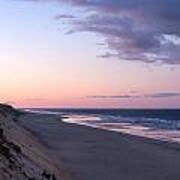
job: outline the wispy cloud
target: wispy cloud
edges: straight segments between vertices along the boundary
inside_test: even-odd
[[[59,14],[55,16],[54,19],[58,20],[63,19],[74,19],[75,17],[75,16],[68,14]]]
[[[47,99],[39,98],[25,98],[24,101],[27,102],[38,102],[47,101]]]
[[[180,96],[180,92],[159,92],[161,93],[156,93],[152,94],[144,95],[144,97],[157,98],[161,98],[174,97]]]
[[[108,96],[102,95],[98,95],[94,96],[87,96],[87,98],[100,99],[120,99],[135,98],[140,98],[141,96],[126,95],[117,95],[113,96],[113,95]]]
[[[180,96],[180,92],[160,92],[156,93],[149,94],[137,95],[133,95],[129,94],[121,95],[114,95],[116,96],[112,95],[109,96],[103,95],[87,96],[87,98],[98,99],[129,99],[133,98],[131,99],[136,98],[168,98]]]

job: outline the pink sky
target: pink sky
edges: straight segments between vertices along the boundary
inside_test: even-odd
[[[0,4],[0,20],[1,24],[0,45],[1,50],[0,55],[0,96],[1,102],[7,102],[18,107],[89,107],[150,108],[180,108],[180,83],[179,79],[180,75],[179,65],[161,64],[156,63],[154,64],[138,61],[126,61],[119,57],[101,58],[96,55],[104,54],[104,46],[98,45],[98,43],[104,42],[104,37],[89,32],[66,35],[64,31],[68,26],[53,18],[60,12],[65,13],[69,12],[69,7],[64,6],[61,10],[56,4],[47,3],[43,4],[39,3],[35,3],[2,1]],[[125,98],[87,98],[90,96],[122,96],[128,95],[133,97]],[[146,95],[160,94],[165,93],[167,97],[142,97]],[[74,15],[79,15],[74,9]],[[133,96],[141,96],[141,98],[137,98]]]

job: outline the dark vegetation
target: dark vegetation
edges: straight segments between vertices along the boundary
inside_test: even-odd
[[[42,177],[44,177],[48,180],[56,180],[56,178],[54,174],[51,174],[47,172],[44,170],[42,174]]]

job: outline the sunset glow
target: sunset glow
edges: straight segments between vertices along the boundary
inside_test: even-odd
[[[44,3],[41,1],[10,1],[0,0],[0,20],[1,24],[0,43],[0,96],[1,102],[9,103],[19,107],[76,107],[131,108],[180,108],[180,56],[179,52],[180,46],[178,35],[173,31],[173,36],[161,36],[158,34],[151,35],[163,39],[161,43],[161,47],[152,51],[153,47],[149,48],[146,43],[148,34],[152,34],[155,31],[144,32],[144,44],[140,45],[134,40],[132,44],[130,43],[131,39],[127,40],[121,39],[124,45],[115,45],[115,37],[104,32],[98,33],[103,30],[96,23],[94,19],[90,19],[86,27],[83,23],[85,17],[89,17],[93,13],[102,13],[98,17],[104,19],[103,28],[107,22],[121,24],[120,20],[112,19],[116,14],[109,12],[109,16],[104,16],[104,9],[108,1],[100,1],[99,5],[92,10],[90,6],[97,6],[86,3],[76,3],[76,1],[69,1],[70,3],[63,1],[47,1]],[[125,8],[123,15],[119,13],[119,17],[126,16],[132,20],[131,15],[131,11]],[[147,29],[146,25],[143,20],[137,18],[135,23],[142,23],[142,28]],[[166,24],[163,20],[159,19],[159,26],[165,28]],[[133,51],[126,54],[127,50],[125,46],[128,46]],[[146,14],[145,18],[151,21],[150,17]],[[132,35],[139,39],[140,34]],[[146,56],[142,56],[142,49],[144,50]],[[79,24],[83,26],[72,29]],[[123,21],[125,26],[131,26]],[[131,53],[138,55],[133,57]],[[134,4],[134,14],[136,9]],[[139,47],[135,47],[136,42]],[[77,18],[75,22],[72,19]],[[123,36],[131,36],[124,34]],[[163,43],[167,43],[166,47]],[[114,4],[111,4],[112,9]],[[140,50],[140,46],[143,46]]]

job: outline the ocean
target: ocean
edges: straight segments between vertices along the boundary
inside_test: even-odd
[[[144,137],[155,139],[163,141],[168,141],[180,143],[180,110],[176,109],[117,109],[28,109],[28,110],[39,113],[48,114],[56,114],[65,117],[61,120],[68,123],[74,123],[89,126],[95,128],[99,128],[111,131],[121,132]]]

